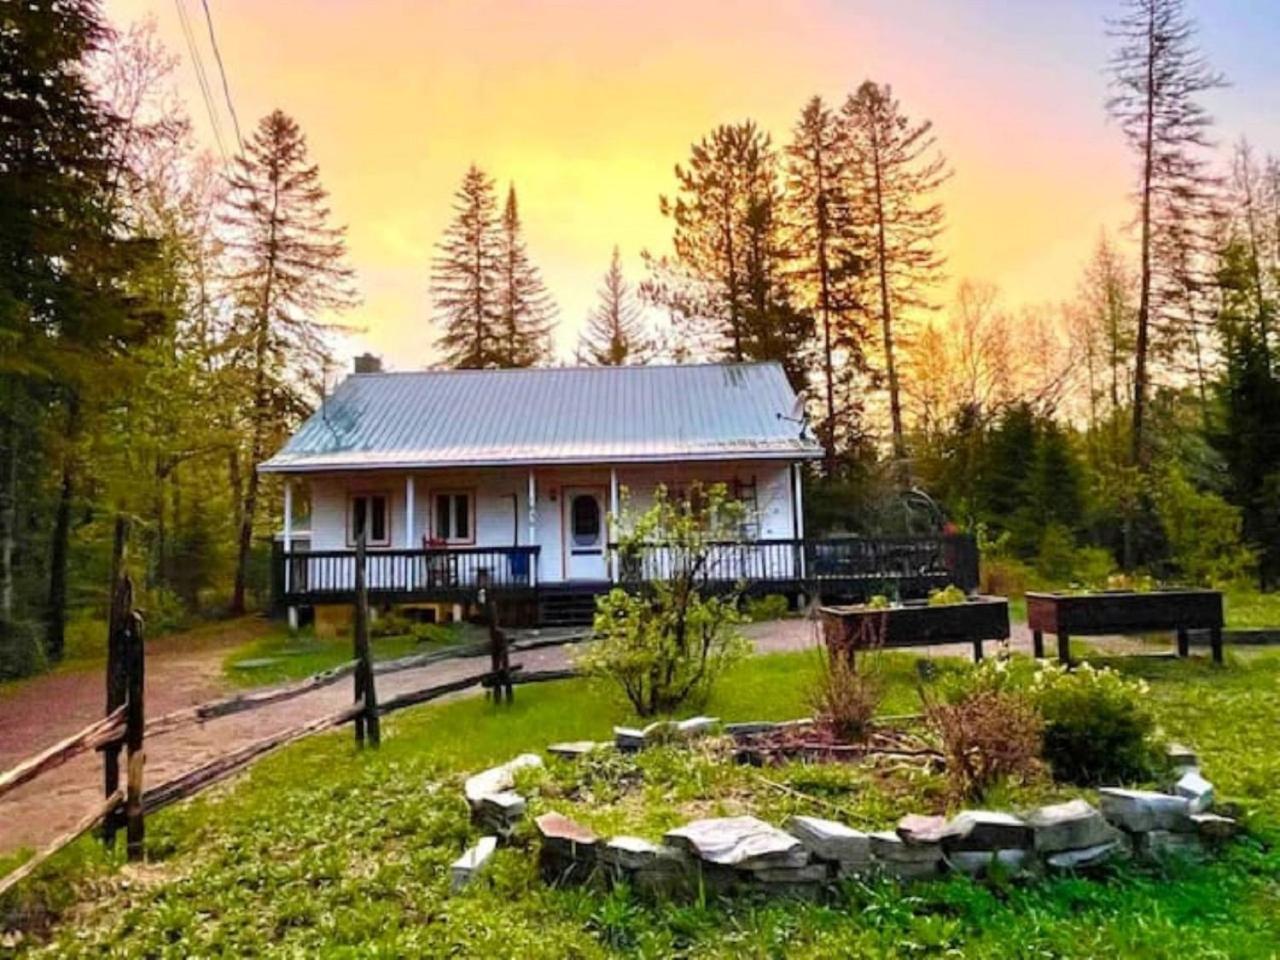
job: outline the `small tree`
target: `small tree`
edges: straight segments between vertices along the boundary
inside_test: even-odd
[[[744,518],[743,504],[730,500],[722,483],[705,488],[695,483],[686,498],[672,498],[663,485],[656,489],[652,506],[634,520],[624,509],[618,543],[626,575],[651,567],[650,580],[617,588],[599,600],[594,627],[600,639],[579,661],[586,670],[618,682],[638,714],[645,717],[675,709],[688,700],[704,697],[718,676],[746,652],[746,642],[736,628],[740,620],[738,601],[745,584],[739,581],[729,590],[717,589],[734,572],[723,567],[727,555],[715,543],[738,534]]]

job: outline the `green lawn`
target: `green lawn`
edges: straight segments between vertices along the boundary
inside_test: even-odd
[[[78,844],[0,910],[8,924],[21,909],[33,930],[56,914],[74,913],[47,932],[57,956],[435,956],[554,957],[632,956],[761,957],[893,956],[1088,957],[1099,956],[1274,957],[1280,929],[1280,754],[1273,741],[1280,724],[1280,654],[1268,652],[1217,671],[1202,661],[1122,661],[1123,668],[1147,678],[1167,734],[1197,746],[1222,795],[1245,805],[1253,833],[1216,863],[1164,872],[1126,868],[1104,882],[1070,879],[992,888],[956,879],[902,889],[890,883],[852,884],[821,905],[748,899],[653,905],[623,893],[546,889],[537,879],[530,848],[503,848],[488,879],[456,897],[448,892],[447,866],[475,836],[457,792],[464,773],[559,739],[608,736],[610,725],[630,718],[612,690],[595,681],[571,681],[518,689],[516,704],[499,709],[476,697],[388,717],[381,751],[356,752],[349,731],[313,738],[262,762],[239,782],[148,821],[149,868],[127,872],[128,884],[110,880],[116,868],[89,839]],[[707,709],[727,719],[786,718],[804,714],[814,656],[802,653],[754,658],[721,684]],[[770,774],[823,801],[842,803],[859,825],[887,824],[904,803],[936,808],[946,803],[935,778],[923,777],[890,805],[883,787],[845,772],[798,766]],[[644,761],[655,784],[664,764],[683,764],[666,796],[650,796],[660,821],[662,806],[722,802],[724,785],[750,772],[717,770],[661,752]],[[906,655],[890,657],[889,713],[914,709],[915,660]],[[763,812],[826,807],[780,795]]]
[[[353,660],[353,641],[349,635],[318,637],[309,629],[291,635],[283,626],[277,626],[269,632],[236,648],[226,656],[223,667],[225,678],[234,686],[255,687],[300,679]],[[374,660],[388,660],[441,648],[450,644],[481,639],[486,633],[466,623],[419,627],[418,633],[371,638]]]

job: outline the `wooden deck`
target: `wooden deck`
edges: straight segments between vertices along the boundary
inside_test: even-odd
[[[971,592],[978,584],[977,549],[972,537],[960,533],[927,537],[788,539],[714,543],[706,568],[709,588],[740,589],[749,594],[805,594],[831,600],[858,600],[877,593],[904,598],[924,596],[931,590],[951,583]],[[367,555],[366,578],[371,602],[383,604],[469,601],[482,586],[500,597],[539,600],[546,597],[595,596],[612,587],[612,581],[551,581],[538,579],[539,546],[517,546],[410,550],[370,550]],[[354,598],[356,552],[352,550],[283,553],[278,546],[273,561],[273,597],[276,608],[350,603]],[[621,584],[639,585],[669,577],[679,558],[661,546],[619,553],[617,545],[609,545],[609,566]]]

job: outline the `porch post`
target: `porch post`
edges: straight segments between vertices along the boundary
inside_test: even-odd
[[[530,547],[538,545],[537,527],[536,484],[535,471],[531,468],[528,472],[527,488],[528,542]],[[535,555],[530,558],[530,584],[536,587],[538,578],[538,564],[541,556]]]
[[[799,548],[797,554],[800,580],[806,577],[805,564],[804,531],[801,466],[794,462],[791,467],[793,494],[792,498],[793,520],[793,526],[795,533],[795,537],[799,542]]]
[[[293,483],[292,478],[286,477],[284,481],[283,530],[283,538],[284,574],[283,581],[286,594],[290,593],[291,585],[291,565],[293,514]],[[288,624],[291,631],[296,630],[298,623],[298,612],[296,606],[290,605],[287,609]]]
[[[414,526],[415,496],[415,480],[413,475],[406,475],[405,487],[405,520],[404,549],[409,550],[414,549],[415,545],[413,530]]]
[[[610,580],[616,583],[618,579],[618,561],[617,550],[609,550],[609,541],[616,541],[619,512],[619,489],[617,471],[616,467],[611,467],[610,474],[610,509],[609,522],[606,528],[606,548],[609,561]]]

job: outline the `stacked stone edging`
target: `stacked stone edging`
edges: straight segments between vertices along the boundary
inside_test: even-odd
[[[1210,812],[1214,799],[1213,785],[1201,775],[1194,753],[1184,747],[1170,747],[1170,756],[1180,776],[1169,793],[1112,787],[1098,790],[1099,807],[1081,799],[1040,807],[1024,817],[1001,810],[966,810],[952,818],[907,814],[890,830],[866,833],[834,820],[794,815],[780,828],[751,816],[698,819],[666,833],[661,844],[629,835],[604,839],[559,812],[537,817],[540,868],[547,882],[625,882],[644,892],[668,894],[708,887],[719,892],[756,888],[811,896],[832,880],[881,874],[902,880],[933,879],[950,872],[973,876],[1029,877],[1046,873],[1086,871],[1132,855],[1154,862],[1173,857],[1200,859],[1239,831],[1235,819]],[[453,866],[455,890],[481,870],[499,840],[508,839],[525,812],[526,800],[513,791],[515,770],[542,765],[538,755],[526,754],[467,779],[465,793],[475,821],[491,832]],[[703,736],[720,726],[715,718],[699,717],[681,722],[661,721],[641,729],[616,728],[613,744],[588,741],[550,745],[549,753],[572,760],[606,748],[632,752],[660,743]],[[787,723],[730,724],[724,732],[740,739],[811,721]]]

